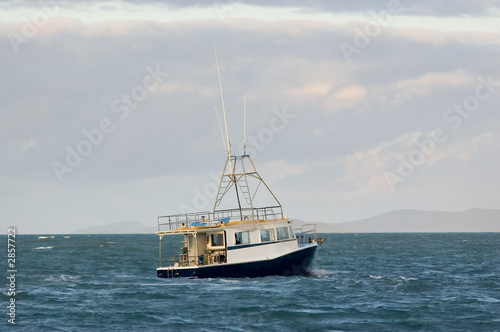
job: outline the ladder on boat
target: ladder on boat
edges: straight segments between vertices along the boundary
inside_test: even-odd
[[[251,195],[250,190],[248,185],[247,174],[245,170],[244,164],[243,160],[241,160],[241,164],[243,172],[244,173],[240,176],[244,178],[244,179],[245,180],[240,182],[239,186],[248,206],[253,210],[252,198]]]
[[[229,173],[225,173],[227,165],[224,169],[224,173],[222,177],[220,182],[218,194],[216,200],[215,207],[219,206],[223,198],[229,191],[234,185],[237,191],[237,195],[241,193],[248,207],[253,210],[253,199],[248,182],[247,176],[251,175],[262,181],[256,172],[246,172],[244,163],[242,158],[236,159],[235,157],[234,164],[239,163],[241,166],[241,173],[235,173],[233,168]]]

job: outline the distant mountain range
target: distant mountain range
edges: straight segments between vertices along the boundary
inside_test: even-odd
[[[403,233],[408,232],[500,232],[500,210],[494,209],[488,209],[474,208],[460,212],[430,211],[406,210],[399,210],[389,212],[369,218],[361,220],[339,223],[315,223],[317,228],[317,233],[384,233],[399,232]],[[147,226],[137,221],[129,221],[113,223],[101,226],[94,226],[82,229],[78,229],[73,233],[82,234],[116,234],[153,233],[157,230],[156,225]],[[294,228],[299,228],[311,222],[294,219]]]
[[[431,211],[403,210],[392,211],[369,218],[361,220],[333,224],[331,223],[317,223],[317,232],[336,233],[384,233],[399,232],[403,233],[410,232],[500,232],[500,210],[494,209],[488,209],[475,208],[460,212]]]
[[[153,233],[157,231],[157,226],[147,226],[137,221],[129,221],[127,222],[119,222],[111,223],[106,225],[98,226],[93,226],[76,230],[72,233],[79,234],[134,234],[149,233]]]

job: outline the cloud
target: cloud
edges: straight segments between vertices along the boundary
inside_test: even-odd
[[[278,160],[273,160],[262,165],[263,166],[258,168],[262,170],[262,174],[266,174],[267,181],[271,182],[277,179],[288,178],[286,177],[297,176],[303,174],[311,167],[310,163],[306,161],[303,161],[299,164],[292,162],[287,161],[283,159],[276,159]]]
[[[472,162],[474,158],[483,160],[487,155],[487,151],[495,150],[498,146],[494,139],[494,135],[490,132],[486,132],[479,135],[467,138],[454,142],[437,152],[439,155],[439,159],[444,159],[449,158],[456,162],[458,167],[459,163],[467,163]]]
[[[340,87],[331,92],[324,102],[325,108],[329,112],[340,110],[355,106],[358,103],[366,96],[366,87],[359,85],[352,85],[344,87]]]
[[[343,11],[347,12],[364,11],[373,11],[388,7],[387,1],[368,1],[346,2],[334,2],[326,0],[319,0],[309,3],[305,6],[303,1],[294,0],[285,2],[276,0],[270,1],[256,0],[227,0],[209,1],[187,0],[178,0],[176,1],[169,1],[168,5],[172,7],[184,8],[195,7],[210,7],[215,6],[223,9],[227,7],[232,8],[244,4],[260,7],[287,7],[308,12],[334,12]],[[406,12],[413,15],[438,16],[458,16],[466,14],[471,15],[479,15],[488,14],[495,11],[495,1],[478,1],[471,3],[465,0],[448,3],[436,3],[432,1],[420,1],[417,3],[410,3],[402,1],[392,1],[395,3],[399,3],[404,7]],[[135,0],[127,0],[126,3],[137,4],[141,4],[148,3],[155,4],[159,2],[158,0],[143,1]]]
[[[384,174],[390,171],[396,173],[399,167],[409,160],[410,156],[417,151],[423,156],[423,161],[414,166],[415,170],[410,176],[417,178],[433,177],[438,174],[443,177],[443,163],[447,164],[448,158],[455,164],[454,168],[463,170],[474,160],[484,160],[487,156],[487,151],[498,149],[498,144],[494,143],[493,135],[489,132],[457,141],[450,140],[443,143],[437,142],[430,143],[434,132],[411,132],[377,144],[369,148],[356,151],[347,155],[339,157],[321,164],[309,163],[308,168],[313,172],[316,167],[339,168],[343,170],[343,175],[336,180],[337,185],[341,186],[342,192],[352,197],[357,197],[371,195],[380,195],[391,196],[390,186]]]
[[[407,40],[410,40],[419,43],[429,44],[437,47],[442,46],[448,43],[500,43],[500,35],[498,32],[480,31],[437,31],[436,29],[432,29],[421,27],[408,28],[403,26],[404,27],[392,28],[387,29],[392,35],[402,37]]]
[[[460,69],[454,72],[448,73],[435,73],[437,72],[428,73],[414,79],[407,79],[396,82],[393,86],[383,88],[380,90],[393,91],[397,91],[392,97],[392,101],[395,103],[400,103],[407,102],[413,99],[421,99],[435,93],[439,93],[443,90],[451,89],[449,87],[458,88],[471,85],[476,80],[472,74]]]

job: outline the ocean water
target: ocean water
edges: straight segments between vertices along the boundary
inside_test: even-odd
[[[460,234],[327,234],[325,243],[318,248],[313,274],[306,276],[229,279],[162,279],[155,277],[158,260],[158,240],[156,235],[75,235],[40,238],[36,235],[17,235],[16,240],[16,325],[8,323],[8,279],[3,292],[4,304],[0,330],[41,331],[264,331],[500,331],[500,233]],[[181,244],[177,243],[171,246],[176,253]],[[4,273],[8,276],[6,252]],[[1,239],[7,248],[7,238],[4,234]]]

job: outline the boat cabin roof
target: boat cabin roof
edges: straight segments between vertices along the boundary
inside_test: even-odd
[[[264,208],[220,210],[213,212],[200,212],[163,216],[158,217],[158,229],[157,234],[159,235],[196,233],[200,231],[206,232],[207,230],[224,228],[234,226],[238,226],[238,228],[247,228],[247,226],[258,224],[263,226],[267,223],[272,222],[287,221],[286,216],[284,217],[282,213],[281,206],[273,206]]]

